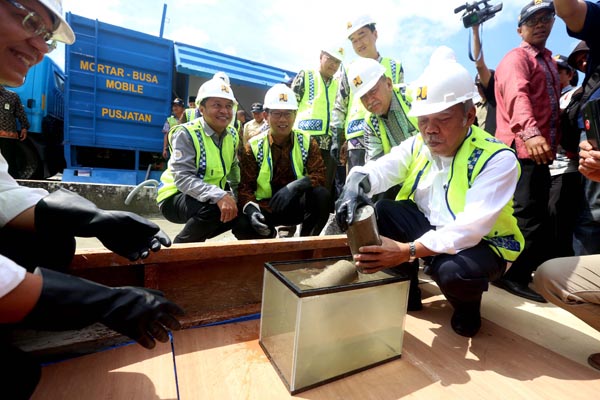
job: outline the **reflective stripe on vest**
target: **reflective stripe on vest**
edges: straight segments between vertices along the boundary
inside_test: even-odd
[[[345,122],[345,133],[346,139],[349,139],[362,136],[364,135],[364,118],[367,112],[360,99],[354,99],[353,92],[354,91],[350,90],[348,105],[348,111]],[[403,83],[403,69],[401,64],[389,58],[382,58],[380,63],[386,68],[385,75],[386,76],[391,78],[393,84],[398,84]]]
[[[257,200],[267,199],[272,197],[272,193],[271,182],[273,170],[271,153],[270,149],[268,131],[250,138],[249,142],[259,169],[257,180],[257,189],[255,195]],[[308,157],[310,145],[310,136],[300,131],[293,131],[294,142],[292,148],[292,166],[297,180],[305,176],[306,165]]]
[[[203,181],[208,184],[212,184],[224,189],[227,182],[227,178],[236,157],[236,151],[238,139],[237,132],[229,126],[224,134],[220,149],[204,131],[202,127],[202,120],[198,119],[193,122],[180,125],[180,129],[185,129],[192,139],[195,148],[197,176]],[[158,188],[157,203],[159,203],[170,197],[178,192],[173,175],[169,167],[161,174],[161,182]],[[171,142],[171,137],[174,131],[169,132],[169,142]]]
[[[304,84],[304,95],[299,105],[298,112],[294,126],[295,129],[314,136],[320,135],[329,134],[330,113],[335,103],[335,97],[338,91],[339,83],[338,79],[332,79],[328,87],[326,86],[321,74],[317,71],[307,71],[305,75]]]
[[[453,218],[464,209],[466,198],[466,193],[478,175],[485,167],[490,159],[500,151],[514,151],[478,127],[472,126],[472,133],[465,139],[454,158],[448,176],[446,195],[446,205]],[[499,216],[491,230],[484,238],[492,250],[506,261],[514,261],[524,248],[524,238],[517,225],[517,221],[513,214],[513,200],[511,199],[502,209]],[[406,178],[396,198],[398,200],[414,199],[414,193],[421,177],[428,172],[431,164],[425,155],[421,150],[424,144],[421,136],[417,135],[414,140],[410,173]]]

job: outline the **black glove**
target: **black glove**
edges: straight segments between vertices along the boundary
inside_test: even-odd
[[[346,231],[348,227],[354,220],[356,210],[361,206],[367,204],[372,204],[371,199],[365,195],[371,190],[369,179],[367,175],[362,173],[351,173],[348,178],[344,186],[343,190],[335,204],[336,218],[337,223],[343,231]]]
[[[171,240],[156,224],[131,212],[100,209],[90,201],[76,194],[65,189],[59,189],[39,201],[35,208],[35,223],[36,231],[42,234],[51,235],[59,233],[82,237],[96,237],[110,250],[132,261],[148,257],[150,250],[157,251],[161,248],[161,244],[167,247],[171,245]]]
[[[164,298],[161,291],[132,287],[109,287],[80,278],[46,269],[37,268],[35,274],[42,275],[43,281],[41,295],[32,311],[24,319],[23,324],[30,328],[46,330],[59,330],[80,329],[96,322],[100,322],[110,328],[135,340],[141,345],[149,349],[155,347],[155,339],[165,343],[169,340],[168,329],[177,330],[182,328],[175,316],[185,314],[180,307]]]
[[[283,213],[290,204],[293,201],[298,198],[308,189],[313,186],[309,177],[304,177],[288,184],[274,194],[269,203],[273,213]]]
[[[249,204],[244,209],[244,214],[249,218],[251,225],[255,232],[262,236],[269,237],[272,235],[272,231],[270,227],[265,223],[265,217],[255,205]]]

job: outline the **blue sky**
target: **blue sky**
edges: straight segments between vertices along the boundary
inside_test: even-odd
[[[294,71],[316,66],[321,45],[342,45],[346,50],[348,64],[355,56],[350,43],[345,36],[345,24],[352,15],[367,13],[376,18],[379,37],[377,44],[381,54],[401,61],[404,65],[406,82],[410,82],[419,76],[434,49],[441,45],[450,46],[456,53],[457,59],[475,75],[475,69],[468,57],[469,32],[463,26],[459,15],[453,13],[454,9],[465,2],[444,0],[374,0],[370,2],[351,0],[306,0],[302,1],[280,0],[167,0],[104,0],[96,2],[63,0],[64,11],[159,36],[164,3],[168,5],[164,34],[166,38]],[[516,23],[520,9],[528,2],[521,0],[503,1],[503,9],[490,21],[484,23],[483,40],[485,58],[489,68],[495,68],[505,54],[521,42],[516,30]],[[558,17],[546,47],[554,53],[569,54],[578,41],[567,36],[564,24]],[[64,51],[57,51],[51,56],[64,66]],[[500,1],[491,0],[489,4],[496,4]]]

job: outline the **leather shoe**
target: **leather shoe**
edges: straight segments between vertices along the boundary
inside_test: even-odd
[[[548,303],[543,297],[533,290],[529,288],[528,284],[512,281],[505,278],[498,279],[500,280],[492,282],[493,285],[503,289],[513,294],[527,299],[533,301],[543,303]]]
[[[457,310],[455,310],[452,316],[451,321],[451,325],[453,330],[459,335],[466,337],[471,337],[475,336],[478,332],[481,326],[481,318],[479,312],[468,312]]]
[[[600,353],[594,353],[589,356],[587,360],[589,365],[598,370],[600,370]]]

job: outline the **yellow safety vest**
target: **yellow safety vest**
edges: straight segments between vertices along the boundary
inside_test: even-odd
[[[464,141],[455,156],[448,177],[446,195],[446,204],[453,217],[464,210],[467,191],[481,171],[485,168],[489,159],[500,151],[514,151],[478,127],[472,126],[472,133]],[[510,262],[515,261],[524,248],[524,239],[513,213],[513,201],[511,200],[505,205],[490,232],[483,238],[493,251],[505,260]],[[414,193],[421,177],[427,174],[431,165],[426,155],[421,150],[424,145],[422,138],[419,134],[415,139],[409,172],[396,198],[398,200],[414,199]]]
[[[209,136],[205,132],[202,126],[202,120],[196,119],[195,121],[180,125],[191,137],[194,144],[196,155],[196,162],[197,176],[206,183],[218,186],[224,190],[227,182],[227,178],[236,157],[236,152],[238,141],[237,131],[228,125],[222,141],[220,149]],[[174,182],[173,174],[168,166],[161,176],[161,182],[158,187],[157,204],[177,193],[178,190]],[[170,144],[173,130],[169,132],[169,142]]]
[[[250,144],[259,169],[257,180],[257,188],[255,195],[257,200],[267,199],[272,197],[272,193],[271,182],[273,170],[271,153],[268,132],[264,132],[249,139]],[[292,149],[292,166],[297,179],[301,179],[305,176],[310,144],[310,135],[304,133],[300,131],[292,131],[294,143]]]
[[[327,88],[319,71],[306,71],[304,79],[304,94],[299,106],[294,128],[295,129],[314,136],[327,134],[331,135],[329,128],[330,122],[330,113],[334,106],[335,100],[339,85],[338,79],[333,78]]]

